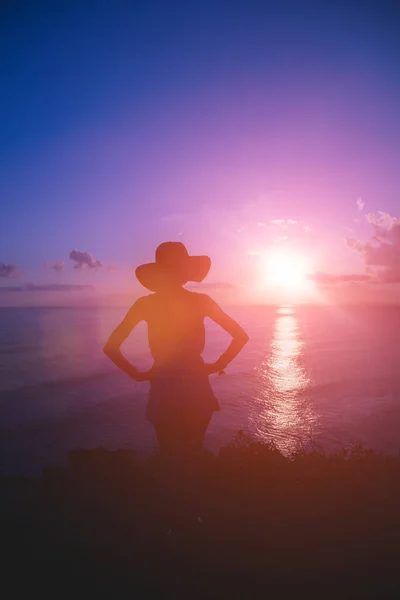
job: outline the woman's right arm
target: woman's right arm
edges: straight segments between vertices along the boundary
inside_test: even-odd
[[[209,364],[207,366],[208,373],[222,372],[231,361],[237,356],[249,339],[249,337],[242,327],[237,322],[224,312],[218,304],[208,296],[204,294],[203,299],[204,303],[205,315],[219,325],[228,333],[233,337],[227,349],[219,358],[215,363]]]
[[[145,298],[141,298],[136,301],[122,321],[111,334],[104,347],[104,352],[112,361],[119,368],[129,376],[137,381],[147,381],[150,377],[150,370],[144,373],[137,370],[125,357],[122,353],[120,347],[138,323],[144,320],[144,305]]]

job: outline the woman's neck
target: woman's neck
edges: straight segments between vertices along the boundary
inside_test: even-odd
[[[175,297],[180,296],[187,291],[182,286],[178,284],[176,286],[174,285],[168,286],[168,288],[165,288],[157,292],[158,297]]]

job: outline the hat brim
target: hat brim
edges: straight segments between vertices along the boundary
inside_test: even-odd
[[[141,265],[136,269],[136,277],[143,286],[151,291],[155,292],[162,288],[171,278],[171,270],[163,267],[155,262]],[[186,259],[184,267],[178,269],[183,285],[189,281],[196,282],[200,282],[204,280],[208,273],[211,267],[211,259],[207,256],[190,256]]]

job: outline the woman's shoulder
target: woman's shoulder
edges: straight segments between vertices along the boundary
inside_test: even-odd
[[[208,294],[200,292],[190,291],[188,289],[188,293],[191,294],[193,301],[196,302],[203,304],[206,304],[213,301],[212,300],[211,298]]]
[[[141,305],[145,306],[143,305],[149,304],[156,295],[155,293],[153,293],[143,296],[140,297],[136,299],[134,304]]]
[[[142,296],[136,299],[132,307],[138,310],[142,313],[146,313],[147,310],[154,304],[155,294],[153,293],[154,294],[150,294],[143,296]]]
[[[211,297],[207,294],[198,292],[190,291],[188,289],[188,294],[190,294],[190,300],[192,304],[198,308],[201,312],[206,314],[210,305],[213,301]]]
[[[185,290],[186,296],[190,301],[199,303],[203,302],[205,297],[207,297],[207,295],[206,294],[190,290],[184,288]]]

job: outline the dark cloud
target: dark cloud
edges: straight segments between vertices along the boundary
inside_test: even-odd
[[[363,260],[366,268],[376,282],[385,283],[400,282],[400,219],[392,216],[387,213],[380,211],[381,212],[366,214],[366,221],[371,224],[374,230],[374,235],[367,241],[351,238],[347,238],[347,244],[349,248],[359,253]]]
[[[9,278],[17,274],[18,268],[15,264],[10,264],[0,263],[0,277],[3,278]]]
[[[337,275],[329,273],[323,272],[317,272],[309,276],[309,278],[317,283],[322,284],[331,284],[350,283],[367,282],[371,281],[371,275],[367,274],[339,274]]]
[[[57,272],[64,270],[65,264],[64,260],[55,260],[57,261],[46,262],[45,265],[46,268],[53,270]]]
[[[75,269],[82,269],[86,268],[93,269],[98,268],[103,266],[101,262],[95,259],[89,252],[85,252],[74,249],[69,253],[69,259],[75,263],[74,266]]]
[[[62,284],[50,284],[42,285],[29,283],[24,285],[16,286],[0,286],[0,292],[9,292],[44,291],[77,291],[87,289],[94,289],[92,285],[84,285]]]

